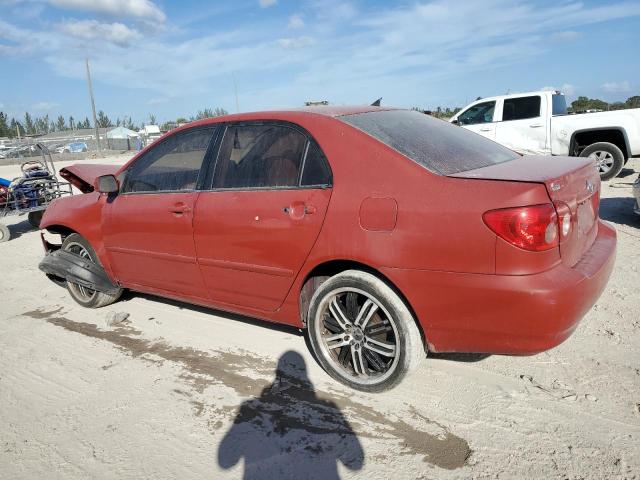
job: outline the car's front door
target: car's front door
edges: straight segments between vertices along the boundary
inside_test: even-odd
[[[221,140],[209,189],[200,193],[196,205],[194,220],[194,237],[199,265],[210,297],[215,303],[234,305],[265,311],[273,311],[281,305],[318,236],[331,195],[331,173],[327,162],[317,144],[305,133],[291,125],[263,123],[259,124],[231,124],[227,126]]]
[[[113,270],[117,277],[125,286],[146,288],[198,299],[206,299],[207,295],[196,260],[193,238],[192,220],[197,192],[196,188],[201,167],[216,128],[198,128],[177,133],[160,142],[142,157],[136,160],[126,172],[119,194],[105,206],[103,230],[105,247]]]
[[[487,101],[487,102],[477,103],[473,105],[457,116],[457,123],[467,129],[484,136],[495,141],[496,133],[496,125],[494,120],[496,101]]]
[[[544,102],[546,98],[538,95],[509,98],[504,100],[501,117],[496,128],[496,141],[514,150],[524,154],[550,154],[550,148],[547,142],[548,138],[546,115],[543,115],[545,107]]]

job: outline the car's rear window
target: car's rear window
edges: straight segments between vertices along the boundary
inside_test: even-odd
[[[463,128],[415,111],[401,110],[377,111],[341,116],[339,119],[357,128],[392,148],[434,173],[442,175],[450,175],[512,160],[518,157],[518,154],[501,145]]]

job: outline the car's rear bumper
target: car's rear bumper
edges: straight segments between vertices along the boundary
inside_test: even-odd
[[[549,349],[561,343],[570,336],[581,319],[595,303],[604,289],[614,266],[616,247],[616,231],[600,220],[598,234],[593,246],[573,268],[560,265],[540,274],[516,276],[472,274],[389,268],[381,269],[405,294],[421,323],[430,349],[439,352],[449,351],[518,354],[532,354]]]

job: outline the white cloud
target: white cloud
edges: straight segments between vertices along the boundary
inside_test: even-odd
[[[306,36],[299,36],[301,37],[284,38],[278,39],[278,43],[282,48],[289,49],[294,49],[306,47],[315,44],[314,40],[310,37]]]
[[[261,8],[266,8],[274,5],[277,4],[277,0],[259,0],[259,4]]]
[[[571,30],[562,31],[551,34],[551,39],[556,41],[565,42],[573,41],[578,39],[582,37],[584,33],[580,32]]]
[[[159,105],[165,103],[169,101],[169,98],[167,97],[163,97],[159,98],[152,98],[147,101],[147,104],[150,105]]]
[[[31,109],[37,111],[45,111],[43,112],[49,111],[59,106],[60,106],[60,104],[55,102],[49,102],[43,101],[45,102],[39,102],[31,106]]]
[[[620,82],[609,82],[602,84],[602,88],[605,92],[612,93],[629,93],[632,89],[630,83],[627,81]]]
[[[63,9],[78,10],[108,14],[117,17],[134,18],[151,22],[163,23],[166,19],[166,15],[159,7],[149,0],[49,0],[52,5]]]
[[[288,24],[288,28],[293,29],[299,29],[304,27],[305,23],[302,17],[302,15],[298,14],[294,14],[289,17]]]
[[[141,37],[140,33],[136,30],[132,29],[121,23],[101,23],[95,20],[81,20],[77,21],[68,21],[59,25],[60,30],[72,36],[83,39],[88,40],[98,39],[107,41],[120,46],[127,46]]]

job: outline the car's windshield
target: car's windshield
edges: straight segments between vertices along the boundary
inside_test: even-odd
[[[363,131],[434,173],[448,175],[513,160],[520,155],[511,150],[468,130],[415,111],[399,110],[378,111],[342,116],[339,119]]]

